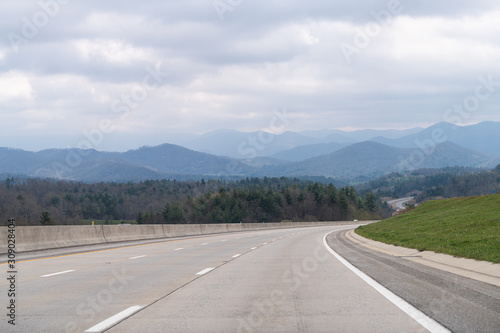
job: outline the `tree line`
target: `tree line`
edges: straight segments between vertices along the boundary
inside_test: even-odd
[[[337,189],[334,185],[287,178],[249,178],[238,181],[210,180],[188,181],[179,182],[174,180],[150,180],[134,183],[86,183],[61,180],[7,177],[0,185],[0,218],[3,223],[14,216],[20,225],[63,224],[82,224],[94,219],[108,221],[119,220],[134,221],[145,224],[168,223],[222,223],[292,221],[316,221],[378,218],[379,209],[376,197],[370,191],[361,198],[354,187],[348,186]]]
[[[357,188],[360,193],[370,191],[376,194],[380,198],[396,198],[410,196],[414,196],[418,202],[420,202],[437,197],[451,198],[456,197],[485,195],[495,193],[500,193],[500,165],[492,170],[483,170],[475,168],[456,167],[440,169],[425,169],[413,171],[403,174],[397,173],[393,173],[369,182],[358,186]]]

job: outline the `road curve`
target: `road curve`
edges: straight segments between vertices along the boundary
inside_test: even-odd
[[[278,238],[252,251],[248,251],[237,258],[211,271],[201,278],[195,280],[114,327],[109,332],[315,332],[350,331],[361,332],[400,332],[406,330],[413,332],[426,332],[424,328],[347,269],[328,252],[322,242],[323,236],[333,228],[316,228],[276,234]]]
[[[401,210],[405,209],[405,203],[406,203],[414,199],[414,197],[407,197],[405,198],[395,199],[387,202],[392,208],[398,211]]]
[[[449,329],[454,332],[500,332],[500,288],[494,285],[460,276],[407,260],[403,257],[397,257],[370,250],[347,239],[344,232],[334,232],[328,236],[327,241],[332,248],[359,269],[411,304]]]
[[[369,332],[425,332],[424,327],[388,300],[355,274],[328,252],[323,243],[324,236],[333,231],[328,238],[334,249],[356,264],[363,260],[349,252],[359,253],[351,248],[340,248],[336,239],[353,226],[338,226],[249,232],[170,240],[56,257],[44,258],[18,263],[19,271],[16,326],[8,325],[6,316],[0,325],[0,332],[255,332],[321,332],[344,331]],[[470,286],[468,290],[477,292],[472,298],[478,301],[472,305],[480,319],[494,325],[490,318],[499,298],[478,299],[478,291]],[[418,283],[405,271],[408,286],[425,288],[426,280]],[[6,290],[7,280],[0,281],[1,290]],[[483,286],[482,293],[495,292]],[[492,303],[489,309],[483,302]],[[452,279],[447,285],[457,283]],[[452,322],[461,320],[452,317]],[[461,306],[472,306],[466,302]]]

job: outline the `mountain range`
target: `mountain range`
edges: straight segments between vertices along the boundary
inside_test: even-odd
[[[337,145],[337,150],[358,142],[367,141],[377,137],[381,137],[389,139],[395,139],[416,134],[424,129],[418,127],[406,130],[362,130],[352,131],[330,130],[326,129],[320,130],[312,130],[297,132],[286,132],[278,134],[268,133],[263,131],[247,132],[241,132],[234,130],[217,130],[206,133],[195,138],[181,143],[182,146],[197,151],[209,153],[214,155],[223,156],[240,159],[259,157],[269,157],[280,158],[280,153],[287,150],[292,150],[298,147],[308,146],[317,152],[314,156],[322,155],[326,152],[334,152],[323,144]],[[295,156],[295,152],[291,151],[291,155],[295,157],[289,161],[304,159],[313,156],[303,155]],[[320,145],[315,148],[314,145]]]
[[[492,168],[500,163],[500,122],[485,122],[474,125],[460,126],[447,123],[439,123],[427,128],[415,128],[407,130],[367,130],[348,132],[336,130],[328,130],[276,133],[257,132],[245,133],[232,130],[217,130],[191,139],[182,146],[168,143],[152,147],[147,146],[124,152],[103,152],[95,150],[67,149],[50,149],[34,152],[9,148],[0,148],[0,175],[22,175],[32,177],[57,178],[91,182],[106,181],[135,181],[166,178],[185,179],[206,177],[321,176],[347,180],[369,180],[394,171],[402,172],[422,168],[439,168],[455,166]]]
[[[333,177],[344,179],[372,179],[391,172],[404,172],[424,168],[442,168],[452,166],[475,167],[493,167],[500,160],[491,155],[464,148],[450,142],[444,142],[435,146],[429,154],[410,148],[397,148],[371,141],[366,141],[351,145],[330,154],[315,157],[296,163],[289,164],[279,171],[287,176],[299,176],[303,175]],[[278,176],[278,172],[273,175]]]
[[[396,139],[379,136],[370,139],[373,141],[385,144],[390,146],[404,148],[416,148],[425,141],[432,140],[432,137],[439,133],[439,136],[448,141],[467,148],[495,155],[500,155],[500,122],[483,122],[475,125],[467,126],[458,126],[453,124],[442,122],[413,134],[404,136]]]

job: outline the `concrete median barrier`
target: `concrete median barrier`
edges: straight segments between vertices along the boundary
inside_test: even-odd
[[[16,238],[16,252],[23,252],[70,247],[128,241],[169,238],[175,237],[192,236],[247,231],[304,227],[337,225],[345,224],[349,222],[284,222],[280,223],[241,223],[219,224],[139,225],[59,226],[17,226],[15,230]],[[8,249],[7,227],[0,227],[0,254],[6,254]]]
[[[240,231],[235,229],[230,228],[230,224],[201,224],[200,227],[201,231],[203,235],[211,234],[224,233],[235,231]]]
[[[16,240],[16,252],[22,252],[67,247],[106,243],[103,233],[102,226],[17,226],[15,230]],[[2,253],[6,253],[4,251],[2,245]]]
[[[240,223],[233,223],[231,224],[226,224],[226,231],[229,232],[239,232],[243,230],[242,228],[242,224]]]
[[[200,225],[201,224],[174,224],[170,225],[166,224],[167,225],[163,225],[163,227],[164,233],[167,238],[171,237],[194,236],[198,235],[202,235],[202,231]]]
[[[104,236],[107,242],[116,242],[125,241],[142,240],[153,239],[166,238],[163,230],[162,225],[103,225]]]

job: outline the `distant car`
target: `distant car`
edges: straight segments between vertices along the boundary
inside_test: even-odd
[[[357,222],[358,222],[358,219],[355,219],[352,221]]]

